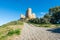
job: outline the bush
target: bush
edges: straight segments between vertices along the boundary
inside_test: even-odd
[[[20,29],[16,29],[15,32],[15,34],[19,35],[20,33]]]
[[[20,33],[20,29],[15,29],[17,30],[10,30],[7,35],[10,36],[14,34],[15,34],[19,35]]]
[[[15,33],[14,30],[10,30],[7,35],[10,36],[14,34]]]
[[[50,27],[48,26],[44,25],[46,26],[43,27]]]

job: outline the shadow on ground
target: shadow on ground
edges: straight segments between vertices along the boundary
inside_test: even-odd
[[[54,33],[60,33],[60,28],[52,28],[54,29],[49,29],[46,31],[50,31]]]

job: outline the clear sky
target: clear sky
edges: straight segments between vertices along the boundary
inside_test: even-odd
[[[1,25],[8,22],[15,20],[18,20],[20,17],[21,12],[23,14],[27,13],[26,12],[27,8],[32,8],[32,12],[33,10],[34,14],[35,12],[37,17],[42,17],[47,11],[48,13],[49,8],[57,6],[60,6],[60,0],[0,0],[0,25]]]

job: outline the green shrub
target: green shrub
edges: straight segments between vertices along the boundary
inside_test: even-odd
[[[10,36],[14,34],[15,33],[14,30],[10,30],[7,35]]]
[[[20,29],[15,29],[17,30],[10,30],[7,35],[10,36],[14,34],[15,34],[19,35],[20,33]]]
[[[20,29],[16,29],[15,32],[15,34],[19,35],[20,33]]]
[[[50,27],[48,26],[44,25],[46,26],[43,27]]]

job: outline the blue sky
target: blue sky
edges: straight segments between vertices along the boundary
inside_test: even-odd
[[[21,12],[23,14],[27,13],[26,12],[27,8],[32,8],[32,12],[33,10],[34,14],[35,12],[37,17],[42,17],[47,11],[48,13],[49,8],[57,6],[60,6],[60,0],[0,0],[0,25],[1,25],[14,20],[18,20],[20,17]]]

